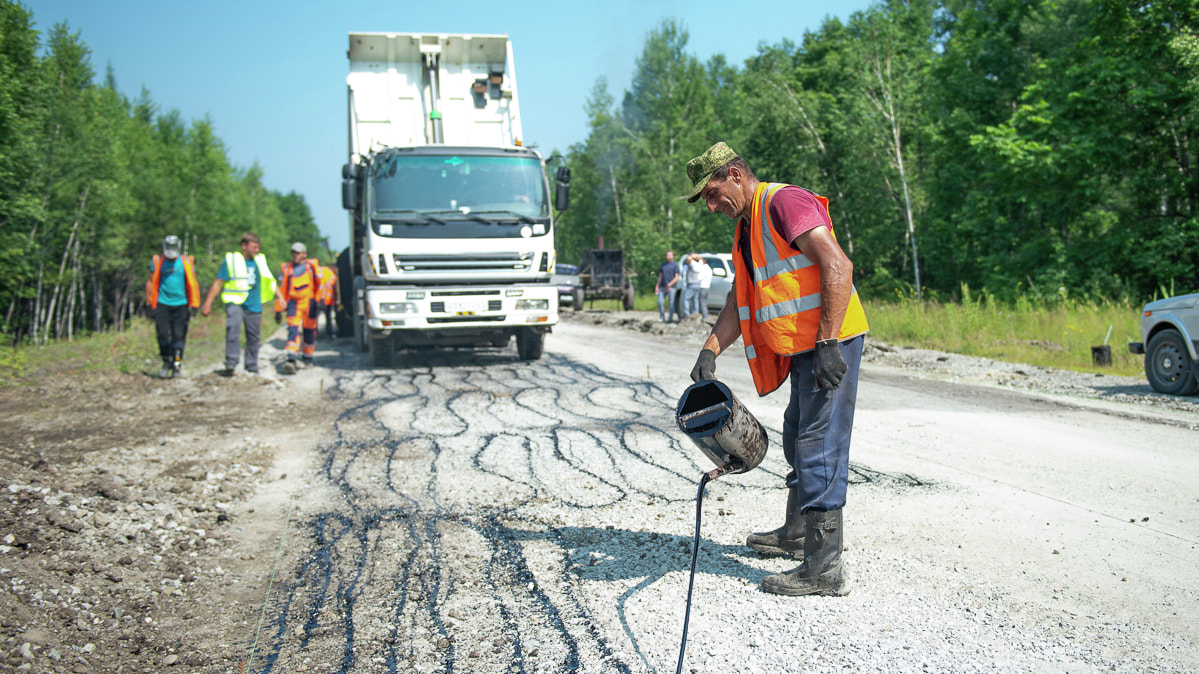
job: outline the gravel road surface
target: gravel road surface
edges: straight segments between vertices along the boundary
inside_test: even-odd
[[[291,377],[221,380],[203,371],[169,384],[103,381],[146,409],[149,388],[160,399],[185,392],[207,402],[249,386],[259,403],[241,402],[242,423],[216,415],[168,440],[144,430],[93,425],[90,446],[76,436],[72,462],[54,462],[54,438],[39,413],[6,396],[0,407],[22,439],[5,449],[9,500],[0,582],[6,594],[0,625],[11,665],[31,671],[382,672],[673,672],[679,656],[699,478],[712,465],[675,427],[674,409],[706,330],[699,322],[662,326],[649,315],[582,312],[563,316],[539,362],[520,362],[513,349],[403,354],[396,369],[374,370],[343,341],[318,343],[318,366]],[[1079,375],[876,344],[868,350],[860,389],[846,518],[846,557],[855,587],[847,598],[777,598],[758,589],[763,576],[795,566],[795,560],[761,558],[743,545],[746,533],[781,524],[786,469],[779,446],[784,393],[757,398],[738,349],[717,359],[717,374],[767,428],[772,448],[754,472],[720,478],[707,487],[684,672],[989,672],[1196,671],[1199,660],[1199,403],[1156,395],[1137,379]]]

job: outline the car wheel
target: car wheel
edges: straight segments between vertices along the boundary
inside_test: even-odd
[[[576,311],[581,311],[584,309],[585,295],[585,291],[581,288],[576,288],[573,292],[573,309]]]
[[[1195,392],[1199,386],[1195,377],[1194,366],[1180,333],[1175,330],[1168,329],[1155,334],[1149,341],[1146,351],[1144,366],[1147,378],[1152,388],[1158,392],[1176,395],[1188,395]]]

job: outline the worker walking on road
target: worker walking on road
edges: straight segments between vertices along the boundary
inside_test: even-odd
[[[226,348],[225,367],[217,372],[223,376],[232,376],[240,359],[239,338],[244,324],[246,342],[245,369],[247,373],[257,373],[262,311],[264,305],[271,302],[275,296],[276,284],[265,257],[260,251],[260,240],[255,234],[247,232],[241,238],[241,253],[227,252],[200,311],[206,317],[210,315],[213,302],[219,291],[226,310]]]
[[[825,198],[793,185],[760,182],[743,159],[721,141],[687,164],[687,173],[693,184],[688,201],[703,200],[711,212],[719,212],[737,222],[733,245],[734,287],[699,355],[691,376],[694,381],[714,379],[716,357],[741,336],[755,386],[761,396],[776,390],[790,375],[791,393],[783,424],[783,452],[792,469],[785,479],[789,492],[784,526],[770,532],[750,534],[746,544],[764,554],[802,554],[803,563],[792,571],[766,576],[762,588],[771,593],[795,596],[813,594],[843,596],[850,591],[841,556],[843,535],[842,510],[847,496],[848,458],[861,356],[868,323],[852,281],[853,266],[835,239]]]
[[[291,374],[297,373],[297,358],[302,358],[304,366],[310,366],[313,360],[319,316],[318,301],[321,279],[321,269],[316,259],[308,260],[305,243],[295,242],[291,247],[292,261],[283,264],[279,283],[280,293],[276,308],[285,310],[288,329],[288,339],[286,347],[287,361],[284,365],[284,373]]]
[[[159,349],[163,364],[159,374],[159,378],[174,378],[180,371],[190,316],[200,305],[200,292],[192,256],[181,256],[181,242],[177,236],[167,235],[162,244],[162,255],[153,255],[150,267],[150,275],[145,286],[146,305],[152,310],[155,322]]]
[[[340,295],[337,275],[331,266],[319,266],[320,282],[317,298],[318,305],[324,314],[327,334],[330,339],[335,338],[334,319],[334,312]]]

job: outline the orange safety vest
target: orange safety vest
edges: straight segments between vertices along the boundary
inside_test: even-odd
[[[778,183],[759,183],[755,191],[749,222],[738,225],[750,227],[748,239],[752,273],[745,266],[745,257],[740,249],[741,236],[736,237],[733,250],[739,322],[747,359],[758,393],[763,396],[777,389],[786,379],[790,370],[790,356],[814,349],[821,313],[821,283],[819,267],[801,252],[794,249],[770,222],[769,204],[778,190],[789,185]],[[842,340],[867,332],[869,327],[855,287],[852,292],[838,338]],[[815,195],[827,211],[828,198]]]
[[[184,255],[179,258],[182,262],[185,275],[185,282],[187,305],[192,308],[198,308],[201,302],[198,282],[195,274],[193,257]],[[149,291],[146,298],[147,305],[152,309],[157,308],[159,285],[160,285],[163,256],[156,254],[152,259],[153,268]]]
[[[317,298],[321,268],[317,260],[313,258],[305,261],[307,268],[304,274],[295,278],[293,262],[286,262],[281,265],[280,287],[281,291],[276,298],[276,311],[283,311],[290,300],[303,300]]]
[[[319,271],[320,280],[320,284],[317,296],[318,301],[327,306],[334,306],[336,299],[336,288],[337,276],[331,267],[321,267]]]

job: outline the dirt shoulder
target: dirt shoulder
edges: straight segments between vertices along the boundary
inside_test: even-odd
[[[250,498],[267,493],[286,499],[299,470],[289,477],[276,468],[288,465],[288,457],[308,453],[334,415],[318,392],[272,375],[223,378],[210,371],[167,381],[110,371],[49,376],[33,384],[0,389],[0,416],[6,429],[0,447],[0,607],[0,667],[53,672],[238,671],[252,640],[269,562],[261,551],[273,549],[284,524],[273,515],[257,517]],[[228,635],[240,635],[238,643],[228,643]],[[264,358],[278,352],[264,346]]]

